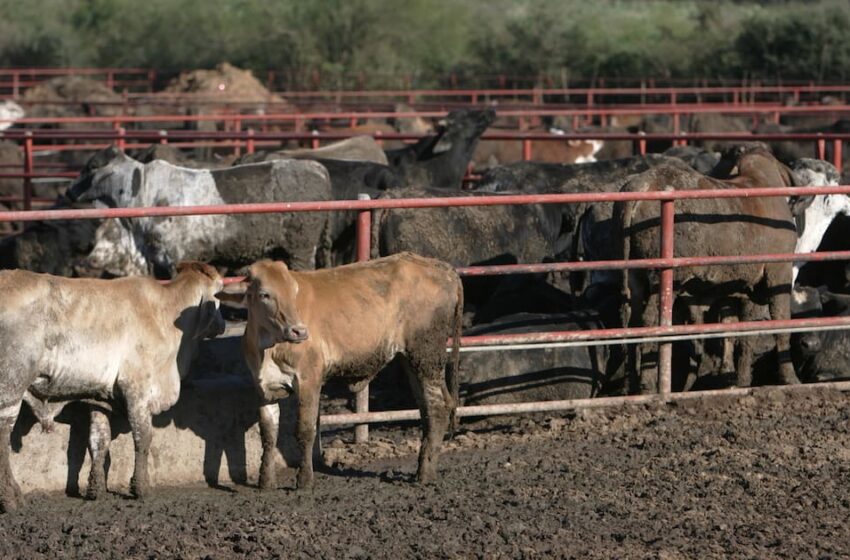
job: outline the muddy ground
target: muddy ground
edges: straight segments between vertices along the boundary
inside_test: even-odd
[[[442,458],[442,479],[427,487],[411,484],[418,433],[413,427],[372,429],[373,443],[367,446],[350,445],[348,432],[324,433],[325,454],[330,466],[318,475],[314,492],[293,492],[293,476],[282,482],[282,489],[262,494],[252,487],[155,489],[151,498],[139,503],[114,494],[94,503],[62,495],[34,495],[25,510],[0,517],[0,558],[536,558],[846,558],[850,552],[850,396],[828,391],[790,395],[767,389],[754,396],[590,412],[574,415],[504,418],[464,424]]]

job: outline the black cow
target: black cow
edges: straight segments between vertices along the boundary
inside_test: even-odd
[[[802,381],[809,382],[831,381],[850,378],[850,330],[835,330],[818,332],[795,333],[791,338],[791,352],[795,367]],[[820,297],[821,313],[811,313],[807,316],[831,316],[850,317],[850,296],[843,294],[834,294],[823,287],[814,292]]]
[[[539,263],[562,250],[557,244],[561,229],[560,211],[550,205],[501,205],[495,206],[461,207],[417,209],[390,209],[376,211],[372,231],[372,256],[384,256],[407,251],[443,260],[455,266],[494,264]],[[469,196],[469,193],[447,191],[439,189],[405,188],[384,192],[384,198],[419,198]],[[499,281],[494,278],[476,278],[465,282],[465,300],[469,303],[481,303]]]
[[[403,148],[385,151],[390,166],[397,170],[403,185],[429,188],[460,189],[467,168],[480,136],[495,119],[495,112],[491,109],[485,110],[464,110],[452,111],[441,124],[436,135],[426,137],[414,144]]]
[[[607,379],[606,371],[609,361],[609,352],[607,346],[578,346],[545,349],[472,352],[463,354],[461,362],[461,395],[466,405],[524,402],[528,401],[590,398],[600,393]],[[489,323],[475,326],[464,332],[465,336],[583,330],[603,327],[596,312],[584,310],[564,313],[520,313],[504,316]]]

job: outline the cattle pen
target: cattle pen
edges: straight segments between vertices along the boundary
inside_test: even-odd
[[[677,200],[707,198],[763,197],[839,194],[850,194],[850,186],[796,187],[678,191],[670,184],[669,190],[639,193],[613,193],[485,196],[479,197],[344,200],[317,202],[284,202],[199,206],[11,211],[0,215],[1,222],[118,218],[165,217],[222,214],[247,214],[293,212],[358,211],[358,257],[364,260],[369,254],[371,211],[380,209],[429,208],[533,204],[566,204],[582,202],[657,201],[661,206],[661,253],[657,259],[549,263],[459,268],[458,273],[464,276],[559,271],[597,270],[622,270],[642,268],[661,268],[659,325],[629,328],[463,337],[461,343],[462,351],[522,348],[545,348],[550,345],[627,344],[651,341],[659,342],[659,392],[654,394],[460,407],[459,417],[501,415],[615,406],[631,403],[667,402],[721,394],[747,394],[752,388],[733,388],[709,391],[673,392],[671,387],[672,367],[672,343],[679,340],[850,328],[850,317],[836,317],[690,325],[673,325],[673,269],[681,267],[766,262],[841,260],[850,259],[850,250],[804,254],[772,254],[675,258],[673,242],[675,204]],[[415,410],[369,412],[367,399],[360,397],[357,413],[322,415],[321,425],[364,424],[417,419],[420,413]],[[805,390],[812,387],[850,390],[850,381],[788,386],[792,390]],[[367,435],[362,428],[358,439],[365,440]]]
[[[52,199],[33,199],[32,181],[68,180],[77,176],[79,170],[63,168],[36,169],[36,157],[39,153],[102,149],[112,143],[122,150],[144,148],[152,143],[167,144],[182,148],[199,147],[216,147],[230,149],[236,154],[252,154],[260,147],[276,145],[281,141],[294,140],[308,143],[316,149],[322,141],[349,139],[352,134],[343,132],[265,131],[252,129],[223,131],[137,130],[118,127],[105,130],[31,130],[15,129],[0,131],[0,139],[20,142],[23,154],[21,170],[8,166],[0,166],[0,179],[23,179],[21,197],[3,197],[3,201],[20,202],[25,210],[31,209],[34,203],[53,203]],[[812,143],[812,157],[825,160],[829,156],[839,173],[843,170],[844,143],[850,141],[850,133],[734,133],[724,132],[618,133],[594,132],[574,132],[562,135],[537,132],[484,133],[481,137],[482,141],[505,140],[521,142],[523,161],[533,161],[533,141],[595,140],[632,142],[634,155],[646,155],[650,142],[671,142],[675,145],[687,145],[691,142],[713,141],[728,142],[775,142],[800,141]],[[375,134],[376,140],[420,140],[422,135],[405,133]],[[68,123],[121,123],[109,119],[67,118]],[[147,117],[130,122],[162,122],[162,118]],[[210,117],[193,117],[222,120],[222,116]],[[468,175],[466,180],[475,181],[476,177]]]

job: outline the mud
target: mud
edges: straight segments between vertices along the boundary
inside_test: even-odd
[[[823,390],[792,395],[765,388],[755,396],[589,412],[574,415],[502,418],[463,424],[443,455],[439,482],[424,486],[412,485],[419,435],[414,426],[374,428],[370,445],[353,445],[349,431],[323,432],[324,454],[329,466],[318,472],[313,492],[293,492],[294,472],[288,472],[279,490],[261,493],[252,487],[154,489],[150,498],[140,503],[114,493],[95,503],[59,495],[30,495],[26,509],[0,517],[0,557],[5,558],[411,558],[842,558],[850,554],[850,452],[848,430],[850,396]]]

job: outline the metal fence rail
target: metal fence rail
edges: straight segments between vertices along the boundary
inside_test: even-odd
[[[659,201],[661,208],[661,258],[620,262],[619,269],[644,268],[661,268],[660,325],[630,328],[463,337],[460,342],[465,349],[497,345],[504,347],[529,344],[542,349],[548,343],[605,343],[625,344],[645,341],[649,337],[659,340],[659,394],[561,401],[463,407],[458,410],[458,416],[509,414],[619,405],[630,403],[664,402],[713,394],[746,394],[752,389],[736,389],[682,394],[671,392],[671,345],[674,340],[715,336],[740,336],[764,333],[850,328],[850,318],[838,317],[682,325],[672,325],[673,287],[673,267],[707,264],[716,265],[749,262],[805,261],[848,257],[849,252],[800,255],[795,254],[673,258],[674,205],[677,200],[707,198],[767,197],[824,194],[850,194],[850,186],[825,187],[780,187],[774,188],[707,190],[527,195],[499,195],[480,197],[356,200],[288,203],[284,202],[205,206],[19,211],[0,213],[0,221],[20,221],[232,214],[358,210],[358,260],[368,259],[370,238],[370,212],[375,209],[510,205],[538,203],[545,204],[639,200]],[[355,414],[322,416],[323,425],[410,420],[418,417],[418,411],[367,412],[368,401],[361,396]],[[541,265],[513,265],[500,272],[497,267],[470,267],[460,272],[468,274],[529,272],[526,267]],[[601,263],[557,263],[561,270],[574,269],[615,268],[615,260]],[[850,381],[812,385],[850,390]],[[365,428],[360,426],[358,440],[365,440]]]

